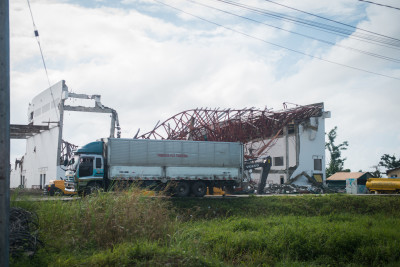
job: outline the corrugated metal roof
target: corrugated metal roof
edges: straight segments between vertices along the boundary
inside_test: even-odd
[[[351,178],[357,179],[361,177],[363,175],[367,173],[365,172],[338,172],[327,178],[327,180],[335,181],[344,180]]]

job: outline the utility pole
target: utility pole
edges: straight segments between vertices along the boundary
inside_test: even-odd
[[[10,122],[10,71],[9,26],[9,0],[0,0],[0,266],[9,267],[9,225],[10,203]]]

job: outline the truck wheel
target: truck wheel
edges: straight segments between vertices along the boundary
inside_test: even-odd
[[[223,187],[223,191],[227,194],[234,194],[235,191],[233,185],[227,185]]]
[[[189,195],[190,189],[189,184],[186,182],[180,182],[175,186],[174,191],[174,195],[178,197],[185,197]]]
[[[191,190],[192,188],[192,193],[197,197],[202,197],[206,194],[207,188],[206,184],[204,182],[198,181],[193,184]]]
[[[97,182],[92,182],[88,184],[86,188],[85,193],[87,195],[99,192],[99,191],[103,189],[102,188],[101,184]]]

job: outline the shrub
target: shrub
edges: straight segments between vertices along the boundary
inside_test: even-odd
[[[95,248],[110,248],[119,243],[127,241],[132,241],[145,238],[149,240],[161,241],[165,241],[167,236],[173,234],[174,223],[168,202],[155,198],[143,197],[139,189],[133,188],[127,191],[115,193],[108,193],[100,192],[97,194],[88,196],[84,198],[65,202],[59,200],[38,203],[36,207],[43,235],[43,241],[50,246],[58,250],[67,249],[77,250]]]

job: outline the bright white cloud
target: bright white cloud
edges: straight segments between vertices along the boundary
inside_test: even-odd
[[[332,118],[327,120],[327,131],[337,125],[339,129],[338,141],[348,140],[350,144],[349,150],[344,153],[348,159],[345,165],[353,170],[366,169],[377,163],[381,154],[400,151],[398,107],[400,81],[356,71],[289,52],[200,21],[192,17],[184,16],[150,1],[122,1],[122,8],[106,7],[106,0],[100,7],[84,7],[64,1],[36,0],[31,3],[46,59],[51,82],[55,83],[63,78],[71,90],[80,93],[101,94],[103,104],[118,110],[124,137],[132,137],[140,127],[142,133],[151,129],[158,120],[162,121],[181,111],[198,107],[226,107],[237,108],[252,107],[281,109],[283,101],[304,104],[325,102],[326,109],[332,111]],[[11,1],[11,123],[26,123],[26,112],[29,101],[48,86],[33,32],[29,11],[25,1]],[[247,24],[186,2],[171,0],[170,4],[221,23],[271,42],[282,44],[337,62],[400,78],[399,64],[395,65],[336,47],[322,46],[314,41],[299,41],[286,33],[255,24]],[[400,36],[400,16],[391,10],[346,0],[328,2],[324,1],[308,0],[295,3],[297,8],[350,21],[357,21],[360,27],[392,36]],[[109,118],[103,115],[78,115],[71,113],[66,116],[65,135],[70,142],[80,145],[108,134]],[[399,51],[360,43],[347,37],[340,44],[400,58]],[[12,142],[12,159],[23,153],[23,143]],[[242,1],[247,4],[267,6],[265,1]],[[282,23],[287,29],[296,30],[295,26]],[[285,8],[275,7],[278,12]],[[203,1],[208,4],[214,1]]]

